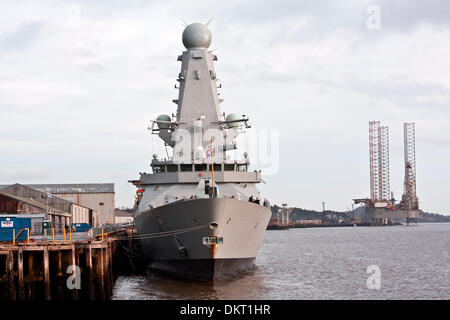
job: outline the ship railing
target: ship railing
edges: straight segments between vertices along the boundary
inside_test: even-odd
[[[199,198],[194,195],[189,196],[191,197],[184,197],[180,199],[176,199],[172,201],[168,202],[169,203],[173,203],[185,201],[200,199],[207,199],[212,197]],[[249,201],[249,200],[242,197],[238,197],[234,195],[230,196],[222,195],[224,196],[218,196],[214,198],[222,198],[235,199],[243,201]],[[251,201],[250,202],[256,203],[268,208],[270,208],[270,203],[267,199],[263,198],[263,200],[259,202]]]

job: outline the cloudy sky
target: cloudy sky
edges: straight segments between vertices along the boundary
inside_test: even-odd
[[[402,122],[416,122],[417,158],[417,189],[422,209],[450,215],[450,2],[445,0],[407,0],[235,1],[120,1],[116,0],[82,1],[16,1],[0,0],[0,183],[68,183],[115,182],[117,206],[132,206],[135,188],[126,181],[138,178],[138,171],[148,171],[152,152],[163,153],[162,144],[146,130],[151,120],[161,113],[171,114],[177,110],[172,101],[179,93],[173,88],[181,65],[176,59],[183,49],[181,38],[184,22],[208,22],[213,34],[212,50],[219,56],[215,69],[221,82],[222,111],[249,114],[253,130],[279,129],[279,168],[278,173],[264,176],[263,193],[273,203],[320,209],[324,200],[327,208],[341,210],[351,206],[351,198],[369,196],[368,120],[379,120],[390,127],[391,187],[397,199],[401,196],[403,179]],[[381,12],[380,29],[367,28],[371,16],[370,5],[377,5]]]

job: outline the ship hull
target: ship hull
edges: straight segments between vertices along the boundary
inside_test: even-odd
[[[231,278],[252,267],[261,243],[271,215],[271,211],[262,205],[240,200],[228,198],[212,198],[210,199],[196,199],[174,202],[139,214],[135,220],[136,227],[142,238],[141,243],[144,254],[152,268],[187,278],[206,280],[221,280]],[[204,237],[221,239],[224,243],[204,244]],[[180,233],[147,238],[143,236],[162,232],[178,232]]]

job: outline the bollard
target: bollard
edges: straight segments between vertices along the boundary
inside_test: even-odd
[[[13,245],[15,245],[15,229],[13,229]]]
[[[65,227],[63,230],[63,243],[65,243],[66,236]]]
[[[55,243],[54,234],[54,228],[52,228],[52,243],[54,244]]]
[[[72,241],[72,237],[71,239],[72,235],[72,231],[70,227],[69,230],[69,241],[71,244]]]
[[[27,229],[27,243],[31,242],[30,241],[30,231],[28,227]]]
[[[104,240],[104,229],[102,226],[101,232],[102,230],[101,235],[101,239],[103,243]]]

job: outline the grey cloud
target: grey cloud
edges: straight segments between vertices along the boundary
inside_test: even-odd
[[[23,50],[28,48],[32,46],[39,37],[43,24],[42,22],[33,21],[19,24],[15,30],[10,33],[0,34],[0,48],[2,51],[15,50]]]
[[[432,137],[418,137],[417,141],[421,143],[426,143],[433,144],[438,146],[447,148],[450,147],[450,138],[444,137],[434,136]]]
[[[391,32],[406,32],[422,24],[428,24],[445,28],[450,28],[450,0],[432,0],[424,2],[423,0],[396,0],[362,1],[356,0],[342,1],[322,0],[324,1],[292,0],[278,1],[274,0],[262,2],[255,0],[226,5],[220,17],[215,18],[222,30],[230,30],[240,25],[245,34],[245,26],[252,26],[256,24],[273,26],[275,32],[270,32],[268,42],[275,45],[280,43],[313,40],[323,37],[337,30],[345,30],[363,33],[370,40],[378,39],[379,35]],[[366,24],[369,15],[366,10],[371,5],[379,5],[381,12],[381,32],[368,32]],[[209,16],[211,11],[209,8],[195,10],[197,15]],[[300,29],[294,25],[300,20],[304,20],[305,24]]]
[[[387,100],[399,106],[403,106],[409,108],[448,108],[450,105],[450,88],[438,83],[430,82],[421,82],[407,75],[395,75],[382,78],[376,78],[347,72],[342,74],[334,74],[334,77],[330,77],[326,72],[310,72],[305,77],[305,81],[316,84],[321,87],[325,87],[342,90],[350,92],[355,91],[376,100]],[[317,67],[316,70],[320,70],[323,68]]]
[[[82,67],[83,70],[87,72],[99,72],[106,71],[108,68],[102,64],[100,63],[93,62],[85,64]]]
[[[0,175],[3,181],[14,183],[20,180],[24,178],[22,177],[27,177],[28,181],[43,181],[52,177],[52,175],[50,172],[43,170],[39,168],[28,168],[24,169],[20,169],[4,170],[0,171]]]
[[[421,83],[413,79],[409,79],[406,81],[387,80],[383,81],[373,79],[371,80],[354,81],[351,85],[353,88],[376,99],[387,99],[399,105],[409,108],[418,107],[423,108],[446,107],[447,109],[450,104],[450,89],[439,84],[435,83]]]
[[[395,1],[389,0],[380,0],[379,4],[382,16],[382,28],[393,28],[404,31],[422,24],[430,24],[438,26],[443,26],[447,28],[450,26],[450,2],[447,0],[429,0],[425,1],[421,0],[399,0]]]

